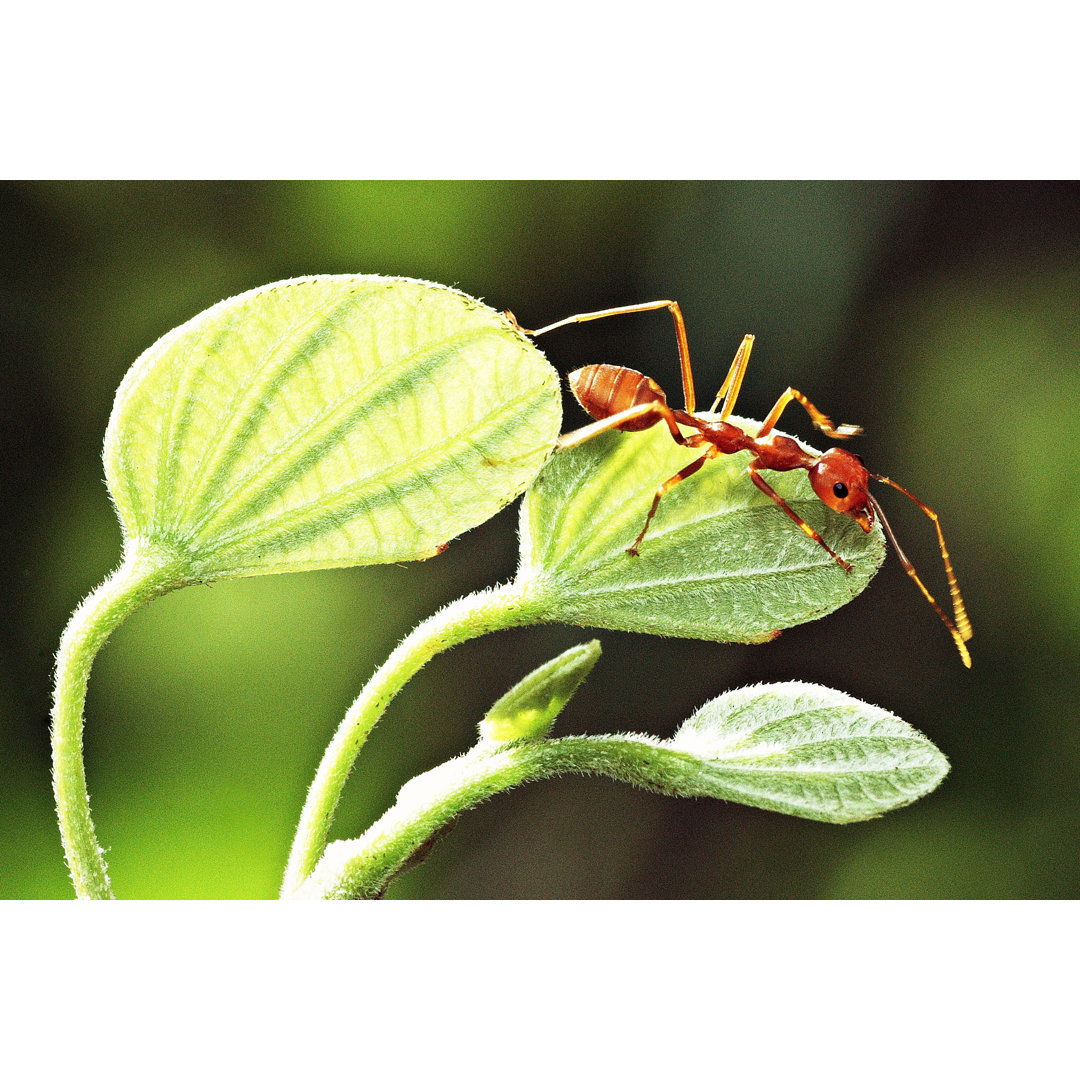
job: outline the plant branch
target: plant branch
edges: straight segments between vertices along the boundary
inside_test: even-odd
[[[417,851],[466,810],[497,793],[525,782],[569,773],[603,775],[665,794],[677,794],[677,785],[657,781],[658,774],[672,770],[673,759],[684,759],[688,771],[695,767],[688,755],[673,754],[644,736],[580,736],[549,740],[525,740],[493,747],[483,741],[467,753],[408,781],[402,788],[394,805],[358,839],[331,843],[315,869],[295,894],[295,898],[366,899],[377,897]]]
[[[305,802],[288,863],[281,895],[285,898],[296,891],[316,866],[325,849],[330,827],[344,784],[368,735],[399,690],[432,657],[452,646],[490,632],[539,621],[528,587],[516,581],[503,586],[475,593],[455,601],[420,624],[397,646],[350,707],[324,755]]]
[[[91,819],[83,756],[83,712],[90,670],[96,655],[117,625],[140,605],[178,585],[175,562],[145,549],[129,554],[119,568],[82,602],[71,618],[62,636],[57,658],[51,729],[54,794],[65,855],[77,895],[81,898],[113,898],[106,866]]]

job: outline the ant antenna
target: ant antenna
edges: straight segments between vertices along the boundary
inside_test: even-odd
[[[871,474],[873,478],[894,487],[918,505],[934,523],[945,567],[954,610],[955,624],[949,619],[920,579],[912,564],[903,551],[877,500],[867,492],[868,497],[877,514],[907,573],[915,582],[924,596],[937,612],[951,633],[965,666],[971,668],[971,658],[965,643],[972,635],[972,628],[966,612],[945,543],[937,514],[899,484],[884,476]]]

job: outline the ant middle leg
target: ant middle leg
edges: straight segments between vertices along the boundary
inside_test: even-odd
[[[709,411],[715,413],[722,399],[723,403],[719,416],[719,420],[726,421],[733,411],[745,375],[755,338],[753,334],[746,334],[740,345],[728,373],[723,382]]]
[[[531,337],[538,337],[552,330],[573,324],[591,321],[613,316],[651,311],[667,308],[673,317],[678,345],[680,366],[686,413],[695,412],[695,395],[688,343],[684,320],[678,301],[660,300],[640,304],[617,307],[573,315],[536,330],[527,330],[520,325],[511,311],[504,311],[503,315],[517,331]]]
[[[788,387],[778,400],[763,422],[757,434],[758,439],[769,433],[775,426],[786,407],[794,401],[800,404],[806,411],[817,428],[830,437],[840,439],[862,434],[863,430],[860,426],[846,424],[836,425],[798,390]]]
[[[639,546],[644,538],[663,496],[679,483],[695,473],[711,458],[716,456],[718,452],[714,446],[710,446],[700,458],[693,461],[662,484],[657,490],[643,527],[633,544],[627,550],[627,554],[634,556],[639,556]],[[686,445],[700,445],[699,436],[691,436]]]

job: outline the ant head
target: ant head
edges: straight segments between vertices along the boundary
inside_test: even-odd
[[[808,470],[811,486],[820,499],[833,510],[851,517],[867,534],[874,524],[874,510],[868,494],[868,480],[870,475],[857,455],[843,449],[834,447],[824,452],[812,467]]]

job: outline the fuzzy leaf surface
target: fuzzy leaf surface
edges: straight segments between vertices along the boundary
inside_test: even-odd
[[[231,576],[426,558],[460,533],[486,520],[525,488],[551,451],[561,420],[557,374],[534,347],[491,308],[455,290],[411,279],[341,274],[274,283],[219,303],[166,335],[139,357],[120,386],[105,439],[106,477],[129,545],[145,540],[181,553],[193,576]]]
[[[662,424],[642,432],[610,432],[552,456],[528,492],[520,510],[521,579],[530,580],[550,620],[588,626],[730,642],[761,642],[789,627],[827,615],[856,596],[865,587],[884,559],[884,541],[878,526],[867,536],[853,521],[825,507],[814,494],[804,472],[762,472],[769,483],[854,569],[846,573],[753,484],[747,474],[748,452],[717,457],[665,495],[636,558],[626,554],[643,525],[657,487],[702,453],[676,444]],[[731,420],[752,429],[752,421]]]
[[[715,797],[816,820],[839,823],[865,820],[909,803],[935,789],[950,769],[946,758],[926,737],[888,711],[823,686],[796,682],[747,687],[728,692],[707,703],[658,748],[675,756],[667,763],[649,753],[644,760],[656,761],[651,785],[674,794]]]

